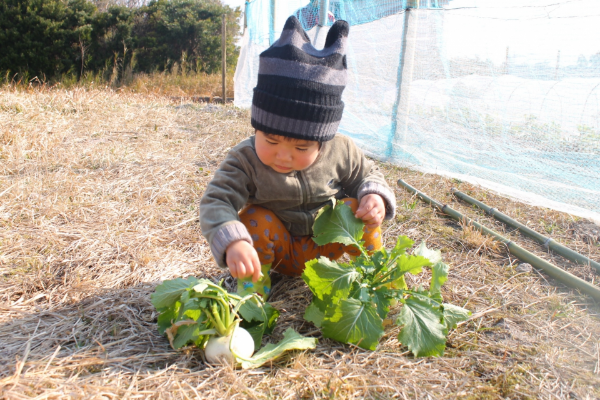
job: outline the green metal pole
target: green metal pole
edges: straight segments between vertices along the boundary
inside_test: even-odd
[[[598,301],[600,301],[600,289],[593,285],[571,274],[540,258],[517,245],[513,242],[505,238],[496,232],[487,228],[465,216],[459,212],[430,198],[401,179],[397,183],[429,204],[434,206],[444,213],[456,220],[461,221],[474,226],[482,232],[488,234],[507,246],[509,252],[522,261],[529,263],[534,267],[542,270],[550,276],[568,286],[578,289]]]
[[[534,239],[548,248],[554,251],[560,255],[576,263],[583,265],[589,265],[596,269],[597,272],[600,272],[600,263],[594,261],[576,252],[569,248],[564,246],[550,238],[540,234],[497,210],[453,188],[452,191],[455,196],[469,203],[478,207],[501,222],[518,229],[524,234]]]

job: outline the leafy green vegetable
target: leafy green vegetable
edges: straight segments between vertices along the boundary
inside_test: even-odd
[[[204,348],[212,335],[229,336],[238,324],[248,331],[254,341],[255,350],[260,348],[263,335],[272,333],[280,312],[264,301],[256,294],[243,297],[229,293],[224,289],[209,280],[190,277],[186,279],[179,278],[163,282],[151,296],[151,300],[159,313],[158,320],[159,333],[167,335],[172,348],[178,349],[191,344]],[[238,363],[244,368],[255,368],[291,349],[315,348],[316,339],[302,337],[293,331],[284,333],[284,339],[278,345],[268,345],[249,359],[237,358]]]
[[[361,240],[364,225],[342,201],[333,206],[327,206],[319,213],[314,224],[315,242],[321,245],[329,243],[339,243],[356,246],[362,253],[348,264],[338,263],[323,257],[308,261],[302,276],[313,294],[313,300],[306,310],[304,318],[322,329],[323,336],[342,342],[355,344],[366,349],[374,350],[384,333],[383,324],[391,308],[399,302],[403,305],[395,323],[402,328],[397,338],[416,356],[441,356],[444,352],[448,330],[455,328],[458,322],[468,319],[471,313],[460,307],[444,303],[440,290],[447,278],[449,267],[443,263],[440,250],[428,249],[423,242],[410,254],[406,253],[415,243],[406,236],[399,236],[395,246],[389,252],[383,248],[369,255]],[[406,274],[420,274],[424,268],[431,268],[432,278],[429,291],[422,288],[408,289],[405,278]]]

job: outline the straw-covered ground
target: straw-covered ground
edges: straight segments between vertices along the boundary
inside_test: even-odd
[[[311,296],[301,279],[283,279],[277,283],[271,301],[282,313],[272,340],[276,342],[287,327],[320,339],[317,350],[290,354],[263,368],[246,372],[205,365],[200,350],[173,351],[156,330],[156,313],[149,298],[157,284],[166,279],[191,275],[215,277],[224,272],[215,266],[197,223],[198,199],[229,147],[252,134],[248,113],[226,106],[174,103],[169,98],[96,89],[23,91],[4,87],[0,93],[0,397],[9,399],[32,398],[287,398],[489,398],[600,399],[600,307],[589,298],[560,285],[543,274],[520,264],[500,245],[434,211],[395,184],[399,177],[441,202],[446,203],[504,233],[529,250],[597,285],[599,278],[592,270],[572,265],[452,197],[450,189],[454,186],[594,259],[600,260],[598,226],[576,217],[521,204],[465,183],[380,163],[398,198],[398,218],[384,224],[384,238],[389,245],[401,233],[440,249],[452,270],[443,291],[446,300],[472,310],[472,318],[451,332],[444,358],[415,358],[396,340],[398,329],[389,327],[376,353],[322,339],[314,326],[301,318]],[[428,282],[427,276],[414,278],[412,283]]]

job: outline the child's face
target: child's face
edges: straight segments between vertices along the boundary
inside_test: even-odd
[[[316,159],[319,153],[320,146],[318,141],[313,141],[290,139],[282,136],[269,134],[256,130],[256,134],[255,145],[257,154],[262,163],[270,167],[277,172],[282,173],[288,173],[294,171],[299,171],[308,168]]]

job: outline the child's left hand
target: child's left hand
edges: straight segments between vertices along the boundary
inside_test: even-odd
[[[379,194],[367,194],[361,200],[358,208],[355,213],[355,217],[361,219],[365,223],[367,228],[372,229],[380,226],[386,214],[384,199]]]

